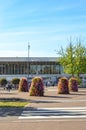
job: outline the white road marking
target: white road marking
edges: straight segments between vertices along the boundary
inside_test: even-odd
[[[64,107],[65,108],[37,108],[29,109],[25,111],[22,112],[21,117],[20,115],[18,119],[55,119],[60,118],[58,119],[69,118],[76,118],[74,119],[79,118],[77,119],[81,118],[85,118],[86,120],[86,107],[66,107],[68,108]]]

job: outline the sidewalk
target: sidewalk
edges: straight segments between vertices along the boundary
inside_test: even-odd
[[[0,91],[0,100],[5,99],[21,99],[28,100],[29,103],[28,103],[27,107],[30,107],[28,106],[33,107],[60,107],[65,106],[63,107],[79,106],[86,106],[86,88],[79,88],[79,91],[77,92],[70,92],[70,94],[57,94],[57,88],[55,87],[47,87],[49,88],[45,88],[45,91],[44,96],[41,97],[37,96],[39,97],[35,96],[29,96],[28,92],[18,92],[18,90],[11,90],[10,92],[6,90],[4,90]]]
[[[19,99],[23,99],[28,100],[28,103],[25,109],[24,110],[28,108],[39,108],[44,107],[48,108],[55,107],[86,107],[86,89],[81,89],[80,87],[78,92],[72,92],[69,94],[57,94],[57,88],[55,87],[45,88],[45,92],[43,97],[30,96],[29,97],[28,92],[20,92],[11,90],[10,92],[6,91],[0,91],[0,100],[3,99],[7,99],[5,98],[12,99],[14,98]],[[2,114],[7,117],[6,119],[2,120],[3,116],[2,118],[1,116],[0,125],[1,130],[10,130],[8,129],[15,130],[19,130],[17,129],[26,130],[45,130],[74,130],[78,129],[79,130],[86,130],[86,118],[84,119],[63,119],[52,120],[54,119],[48,120],[41,120],[43,119],[37,120],[18,120],[18,118],[20,115],[22,110],[18,109],[20,110],[13,111],[15,110],[13,108],[11,112],[9,109],[6,114],[6,110],[4,110],[2,109],[4,108],[0,109],[0,112],[4,111],[3,112]],[[9,111],[9,115],[8,117],[8,113]]]

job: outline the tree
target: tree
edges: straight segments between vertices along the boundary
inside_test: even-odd
[[[75,48],[71,41],[70,40],[69,46],[65,49],[64,49],[61,47],[60,51],[58,51],[59,56],[60,54],[59,61],[60,63],[63,67],[64,72],[68,74],[72,74],[72,76],[74,76],[75,68],[74,66],[75,58],[74,59]]]
[[[76,48],[75,51],[75,64],[76,62],[75,66],[76,64],[75,68],[75,72],[79,78],[80,73],[81,74],[85,74],[86,72],[86,47],[85,46],[81,44],[81,40],[79,39],[77,42]]]
[[[60,63],[63,67],[64,72],[68,74],[72,74],[73,77],[76,73],[77,76],[79,76],[79,74],[84,73],[86,73],[86,66],[85,68],[86,64],[86,47],[82,44],[81,43],[80,39],[78,40],[77,41],[75,45],[70,39],[70,42],[67,48],[66,46],[66,49],[64,49],[61,47],[62,48],[58,51],[56,51],[58,52],[56,53],[60,55],[59,60]]]

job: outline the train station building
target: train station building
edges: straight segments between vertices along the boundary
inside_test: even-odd
[[[3,77],[9,79],[11,79],[15,77],[19,78],[23,77],[27,77],[42,76],[44,78],[52,78],[60,76],[63,72],[62,66],[59,63],[59,61],[57,57],[28,57],[30,58],[26,57],[0,57],[0,78]]]

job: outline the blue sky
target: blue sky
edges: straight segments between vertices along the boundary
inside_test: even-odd
[[[76,37],[80,37],[86,41],[86,0],[0,0],[0,57],[17,57],[15,56],[22,57],[27,57],[28,55],[28,41],[30,44],[30,56],[33,57],[38,57],[38,56],[42,57],[46,57],[48,56],[53,57],[57,57],[55,50],[58,50],[61,46],[64,48],[69,44],[69,40],[71,36],[74,40]]]

